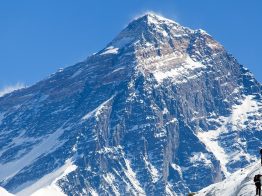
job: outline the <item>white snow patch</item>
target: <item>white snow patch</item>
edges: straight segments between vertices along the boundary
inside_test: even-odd
[[[112,73],[119,72],[117,71],[123,70],[126,68],[124,67],[120,67],[112,71]]]
[[[14,196],[14,195],[10,193],[6,190],[4,188],[0,187],[0,196]]]
[[[166,37],[168,37],[168,33],[165,31],[163,30],[161,31],[163,36]]]
[[[106,48],[104,52],[99,55],[112,54],[117,54],[119,49],[120,48],[115,48],[112,46],[110,46]]]
[[[203,70],[207,67],[201,63],[197,61],[195,61],[187,55],[185,55],[180,52],[174,52],[172,53],[160,56],[156,56],[145,58],[146,57],[141,58],[140,56],[137,57],[138,65],[138,70],[145,75],[147,74],[145,73],[152,73],[157,81],[161,84],[164,79],[170,78],[173,82],[178,84],[186,82],[191,79],[198,77],[204,73]],[[197,72],[196,69],[200,69]]]
[[[234,130],[240,130],[246,128],[246,126],[247,126],[245,122],[248,121],[248,117],[250,116],[259,115],[261,118],[262,116],[262,115],[259,111],[260,108],[262,108],[261,105],[259,105],[257,101],[254,100],[254,96],[250,95],[248,96],[246,96],[240,105],[237,105],[233,106],[233,109],[232,114],[229,119],[228,118],[229,123],[233,125],[232,128]],[[262,130],[262,122],[260,122],[256,127],[260,130]]]
[[[83,115],[82,120],[87,120],[91,117],[93,116],[97,117],[101,114],[103,109],[107,109],[108,107],[108,103],[110,103],[114,97],[114,94],[112,97],[104,102],[96,108],[93,110],[89,112],[84,116]]]
[[[227,164],[229,159],[228,156],[222,147],[220,146],[218,141],[217,140],[218,137],[221,132],[222,131],[216,130],[212,130],[214,131],[203,132],[199,132],[197,133],[197,137],[204,143],[209,151],[212,152],[216,159],[220,161],[221,168],[226,177],[227,176],[229,175],[228,169],[227,171],[226,164]]]
[[[167,183],[165,189],[167,195],[170,196],[177,196],[177,194],[175,194],[174,190],[173,192],[170,183]]]
[[[168,114],[169,112],[167,108],[166,107],[164,108],[162,113],[164,114]]]
[[[219,143],[219,139],[221,134],[228,133],[229,129],[228,127],[234,131],[240,131],[244,129],[248,126],[255,126],[257,130],[262,130],[262,120],[250,120],[248,118],[249,116],[253,117],[258,115],[260,117],[257,119],[261,119],[262,115],[259,111],[262,109],[261,104],[254,100],[254,96],[251,95],[244,97],[240,105],[236,105],[232,107],[232,113],[229,117],[225,117],[213,118],[209,120],[210,122],[215,121],[220,124],[220,127],[215,130],[211,130],[206,132],[200,131],[197,134],[198,138],[204,143],[209,151],[213,153],[217,160],[219,160],[221,165],[222,170],[227,177],[230,173],[227,171],[226,164],[231,160],[238,160],[242,157],[246,157],[246,159],[251,161],[255,157],[250,156],[243,152],[239,152],[235,153],[227,154],[226,153]],[[240,141],[238,142],[242,143],[245,141]]]
[[[197,153],[193,153],[193,155],[194,156],[190,157],[190,162],[193,164],[197,164],[199,162],[204,163],[206,165],[211,165],[212,163],[210,160],[209,155],[206,153],[199,152]]]
[[[77,166],[73,164],[72,160],[70,159],[68,160],[67,160],[63,166],[53,172],[50,173],[46,175],[36,182],[30,186],[24,189],[16,194],[18,196],[29,196],[27,195],[36,196],[65,196],[65,195],[61,189],[57,184],[58,180],[62,179],[64,177],[77,169]]]
[[[152,164],[151,161],[150,163],[147,156],[143,158],[146,166],[151,175],[152,179],[153,179],[153,183],[157,182],[159,180],[159,176],[158,171]]]
[[[97,151],[95,151],[99,154],[116,153],[114,152],[116,152],[120,149],[121,149],[123,148],[119,145],[115,147],[104,147],[100,149]]]
[[[174,21],[164,17],[164,16],[161,15],[161,14],[150,11],[151,12],[147,12],[142,15],[147,15],[148,23],[150,24],[154,24],[158,25],[162,23],[170,24],[174,24],[178,25],[179,24]]]
[[[92,188],[89,188],[89,191],[92,196],[99,196],[97,192],[95,192],[97,191]]]
[[[185,76],[189,75],[192,70],[199,68],[205,68],[205,65],[202,64],[198,62],[193,61],[189,56],[185,59],[185,61],[180,65],[182,66],[175,67],[172,69],[165,71],[158,69],[154,74],[155,77],[158,82],[161,83],[164,79],[168,78],[172,78],[172,80],[176,80],[177,79],[181,76]]]
[[[180,177],[183,178],[183,173],[181,167],[178,165],[173,163],[172,162],[171,167],[178,172]]]
[[[154,137],[157,138],[161,138],[166,136],[167,134],[167,133],[166,129],[162,129],[157,133],[158,132],[154,132]]]
[[[131,165],[129,160],[125,159],[125,164],[127,168],[128,169],[124,169],[124,172],[126,176],[129,180],[134,188],[138,193],[138,195],[146,195],[144,191],[136,177],[136,173],[132,170]]]
[[[33,147],[33,149],[21,158],[11,162],[9,162],[5,164],[0,164],[0,179],[5,180],[6,180],[14,176],[21,170],[25,167],[31,164],[40,156],[45,153],[55,149],[64,143],[62,141],[58,141],[58,138],[64,133],[64,129],[60,128],[53,132],[55,133],[49,135],[48,137],[43,139],[40,143]]]
[[[59,68],[57,72],[59,73],[64,71],[64,68]]]
[[[115,182],[115,178],[113,174],[111,173],[106,173],[108,174],[104,174],[103,177],[105,180],[109,185],[110,187],[111,185],[112,189],[116,196],[120,196],[120,193],[118,189],[114,184]]]
[[[83,70],[81,69],[77,70],[70,78],[70,79],[74,78],[82,73]]]

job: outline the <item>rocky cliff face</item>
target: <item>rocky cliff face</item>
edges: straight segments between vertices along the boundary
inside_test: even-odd
[[[168,195],[185,194],[191,191],[196,191],[208,185],[222,180],[226,176],[256,160],[257,147],[261,145],[262,131],[261,100],[261,86],[249,71],[237,62],[222,46],[203,30],[193,30],[181,26],[175,22],[152,14],[148,14],[133,21],[111,42],[103,50],[89,57],[85,61],[59,71],[48,78],[28,88],[19,90],[0,98],[0,185],[9,191],[21,195],[27,195],[44,186],[53,188],[68,195],[127,195]]]

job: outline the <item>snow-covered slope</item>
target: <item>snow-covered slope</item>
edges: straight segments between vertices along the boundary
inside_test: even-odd
[[[133,21],[103,49],[80,63],[60,70],[34,85],[5,95],[0,98],[0,185],[12,193],[20,195],[41,194],[46,191],[69,195],[127,195],[184,195],[189,192],[197,191],[209,185],[222,180],[227,176],[257,160],[257,148],[261,146],[262,102],[261,86],[250,72],[245,68],[215,40],[203,30],[194,30],[184,27],[173,21],[153,14],[146,14]]]
[[[66,196],[58,185],[57,182],[70,173],[76,170],[78,168],[72,162],[72,160],[67,160],[65,165],[64,165],[55,171],[44,176],[33,184],[28,187],[17,193],[15,194],[18,196],[26,196],[30,195],[35,196],[61,196]]]
[[[4,189],[4,188],[0,187],[0,195],[3,196],[15,196]]]
[[[223,195],[228,196],[249,196],[256,195],[256,188],[253,179],[256,174],[261,174],[262,172],[262,167],[260,163],[256,163],[249,166],[234,173],[226,179],[223,181],[209,186],[203,189],[196,194],[196,196],[219,196]]]

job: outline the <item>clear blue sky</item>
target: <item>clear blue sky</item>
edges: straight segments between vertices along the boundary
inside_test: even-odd
[[[153,11],[175,20],[181,24],[193,28],[200,28],[204,29],[216,39],[225,46],[227,50],[235,56],[238,60],[252,71],[260,82],[262,81],[262,0],[253,0],[249,1],[245,0],[174,0],[19,0],[0,0],[0,89],[7,85],[15,84],[18,82],[30,85],[46,77],[51,73],[55,72],[58,68],[72,65],[84,59],[89,55],[101,49],[125,27],[132,18],[147,11]]]

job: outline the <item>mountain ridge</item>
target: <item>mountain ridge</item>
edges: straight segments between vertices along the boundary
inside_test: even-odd
[[[102,50],[76,65],[60,70],[46,79],[28,88],[0,97],[0,144],[4,147],[0,149],[0,169],[5,172],[0,174],[0,185],[13,193],[20,193],[62,168],[71,160],[75,169],[54,183],[67,195],[87,194],[122,195],[126,193],[148,195],[177,195],[199,190],[207,185],[223,180],[226,175],[255,161],[257,157],[255,146],[261,145],[261,113],[262,109],[261,98],[261,86],[249,71],[237,62],[235,58],[228,54],[223,47],[208,34],[200,30],[190,30],[157,16],[147,15],[132,22],[111,42]],[[243,104],[247,109],[240,115],[231,115],[239,112]],[[214,145],[218,151],[212,152]],[[236,145],[231,145],[234,140]]]

